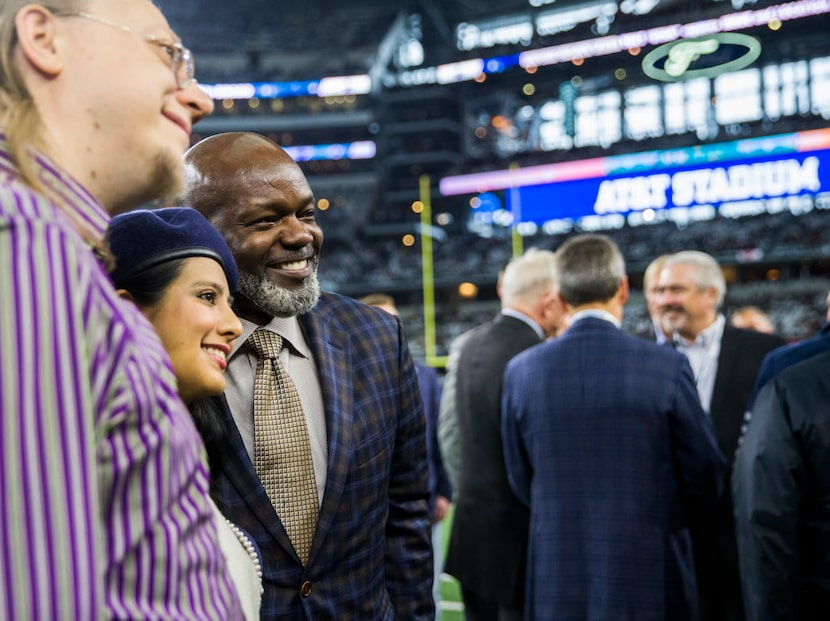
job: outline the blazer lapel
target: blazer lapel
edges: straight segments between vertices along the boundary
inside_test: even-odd
[[[720,352],[718,358],[718,363],[711,401],[710,412],[713,418],[713,423],[721,415],[719,405],[725,402],[729,388],[732,383],[737,366],[739,352],[734,345],[734,339],[735,333],[727,326],[725,326],[721,341]]]
[[[336,318],[324,308],[322,299],[312,312],[301,317],[301,323],[314,356],[323,397],[328,443],[327,476],[325,489],[315,534],[309,554],[309,565],[312,562],[331,526],[341,499],[349,469],[349,462],[351,453],[353,412],[353,389],[350,357],[345,330],[337,328]]]
[[[227,457],[222,461],[221,470],[228,482],[236,491],[240,499],[246,504],[262,525],[280,544],[291,555],[296,556],[294,549],[269,498],[254,468],[232,416],[226,399],[223,395],[215,400],[219,408],[218,413],[222,418],[228,434]],[[221,498],[223,509],[236,503],[230,503]]]

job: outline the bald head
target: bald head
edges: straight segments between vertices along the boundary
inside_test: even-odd
[[[183,203],[196,209],[212,221],[222,209],[235,204],[248,185],[260,183],[263,175],[269,169],[275,170],[285,166],[301,172],[297,164],[279,145],[261,135],[242,132],[220,134],[206,138],[189,149],[184,157],[186,172],[186,184]]]

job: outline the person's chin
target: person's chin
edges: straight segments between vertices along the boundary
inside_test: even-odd
[[[149,165],[141,188],[137,188],[137,196],[134,202],[138,205],[151,205],[161,207],[170,205],[180,196],[185,186],[185,171],[180,157],[176,157],[172,151],[164,152],[159,151]]]
[[[201,388],[201,398],[207,398],[216,396],[222,394],[225,389],[225,383],[224,376],[221,378],[207,378]]]
[[[275,287],[293,293],[301,290],[306,287],[310,276],[307,273],[302,275],[292,275],[272,270],[266,270],[266,279]]]

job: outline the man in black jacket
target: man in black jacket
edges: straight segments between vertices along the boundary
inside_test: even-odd
[[[554,278],[554,254],[549,251],[531,249],[507,266],[501,282],[501,313],[493,320],[466,333],[456,364],[449,371],[453,376],[447,379],[455,383],[455,410],[460,454],[458,480],[454,495],[456,505],[445,571],[460,580],[467,621],[522,621],[529,514],[526,507],[513,495],[507,479],[501,436],[501,412],[502,378],[506,365],[515,355],[555,334],[562,319],[563,308],[557,299]]]
[[[672,331],[674,347],[689,358],[703,409],[710,413],[718,444],[730,465],[734,456],[747,406],[760,365],[768,352],[785,344],[783,337],[732,327],[719,311],[726,291],[725,279],[718,263],[710,255],[697,251],[683,251],[670,256],[665,261],[658,280],[658,297],[663,315],[663,326]],[[740,591],[740,583],[730,491],[728,485],[730,470],[727,474],[725,492],[718,507],[692,527],[692,532],[702,621],[742,621],[744,617]]]
[[[747,618],[753,621],[815,621],[826,619],[830,610],[830,451],[830,352],[825,352],[789,367],[762,388],[753,407],[753,415],[736,458],[732,481],[744,602]]]

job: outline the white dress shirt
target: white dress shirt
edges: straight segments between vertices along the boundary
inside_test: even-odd
[[[697,389],[703,408],[706,412],[710,412],[711,400],[717,372],[721,341],[725,324],[725,319],[724,315],[718,315],[717,319],[708,327],[701,332],[693,342],[688,341],[678,334],[674,334],[674,343],[677,350],[687,356],[694,375]]]

